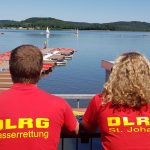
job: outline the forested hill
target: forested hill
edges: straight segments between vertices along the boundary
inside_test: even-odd
[[[29,18],[25,20],[20,21],[4,20],[0,20],[0,28],[10,28],[8,27],[18,28],[35,29],[44,29],[47,27],[49,27],[51,29],[77,29],[77,28],[81,30],[104,30],[121,31],[150,31],[150,23],[136,21],[128,22],[121,21],[121,22],[103,23],[102,24],[98,23],[94,23],[78,22],[65,21],[53,18],[48,18],[32,17],[34,18]]]

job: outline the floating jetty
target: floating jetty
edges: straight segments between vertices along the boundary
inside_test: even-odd
[[[43,55],[43,60],[46,62],[55,62],[57,66],[58,65],[65,65],[67,62],[67,60],[72,59],[73,55],[75,51],[75,49],[69,48],[47,48],[45,49],[41,49],[41,51]]]
[[[101,62],[101,67],[105,69],[106,76],[105,77],[106,82],[107,81],[112,69],[114,62],[115,61],[103,60]]]
[[[75,51],[74,49],[70,48],[46,48],[44,49],[40,48],[41,51],[43,55],[43,64],[42,73],[42,77],[49,74],[55,66],[64,65],[67,63],[67,60],[72,58]],[[9,62],[11,51],[7,51],[7,52],[0,54],[0,92],[4,91],[10,88],[13,83],[12,84],[11,76],[9,70]]]

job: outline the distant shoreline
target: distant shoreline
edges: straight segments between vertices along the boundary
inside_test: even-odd
[[[97,32],[150,32],[150,31],[139,31],[133,30],[135,31],[129,30],[99,30],[95,29],[91,30],[83,29],[79,31],[81,31]],[[10,31],[46,31],[43,29],[21,29],[7,28],[0,28],[0,34],[3,34],[3,32]],[[53,31],[57,30],[60,31],[76,31],[73,29],[50,29]]]
[[[82,30],[86,30],[111,31],[143,31],[150,32],[150,23],[137,21],[126,22],[124,21],[115,22],[107,23],[95,23],[77,22],[65,21],[53,18],[48,18],[32,17],[34,18],[29,18],[25,20],[21,21],[4,20],[0,20],[0,28],[14,28],[22,30],[46,30],[47,27],[52,30],[63,30],[67,29],[73,30],[71,29],[77,30],[75,29]]]

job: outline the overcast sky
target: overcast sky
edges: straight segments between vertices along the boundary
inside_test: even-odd
[[[23,20],[32,17],[50,17],[67,21],[85,22],[98,23],[103,23],[121,21],[140,21],[149,22],[150,24],[150,0],[1,0],[0,5],[0,20]]]

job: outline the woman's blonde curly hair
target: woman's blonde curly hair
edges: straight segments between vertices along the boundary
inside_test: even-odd
[[[108,102],[112,102],[112,105],[117,106],[125,106],[133,108],[139,108],[144,105],[148,104],[150,101],[150,64],[148,60],[141,54],[136,52],[128,52],[130,53],[125,53],[118,57],[115,62],[111,73],[108,80],[104,86],[103,91],[103,96],[104,94],[103,101],[104,99],[103,104],[107,104]]]

